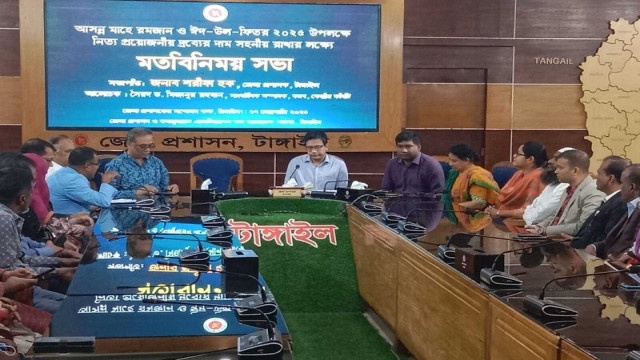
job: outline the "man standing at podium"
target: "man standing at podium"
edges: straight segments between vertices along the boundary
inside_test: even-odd
[[[421,152],[421,140],[417,133],[407,130],[398,134],[395,139],[397,156],[389,161],[386,167],[383,178],[382,189],[402,194],[416,194],[420,193],[424,194],[429,193],[431,194],[442,193],[444,189],[444,173],[441,166],[437,160]]]
[[[305,134],[304,138],[307,154],[298,156],[292,159],[288,165],[285,180],[285,185],[289,185],[295,180],[296,185],[301,186],[308,184],[312,184],[314,190],[333,190],[339,187],[348,187],[348,171],[345,162],[341,159],[335,156],[327,154],[328,147],[327,145],[328,139],[325,131],[315,130],[311,130]]]

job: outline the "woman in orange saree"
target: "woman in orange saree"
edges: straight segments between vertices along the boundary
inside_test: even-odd
[[[489,207],[484,211],[493,217],[510,217],[521,218],[525,208],[532,203],[535,198],[540,195],[545,186],[541,181],[540,177],[548,159],[545,147],[539,143],[530,141],[520,146],[517,151],[513,156],[513,164],[518,170],[503,187],[500,192],[500,206],[495,206]]]
[[[451,198],[451,205],[454,216],[447,216],[455,223],[459,223],[469,231],[478,231],[488,225],[491,218],[481,211],[488,206],[498,204],[500,191],[490,172],[481,167],[473,164],[479,159],[469,144],[458,144],[451,147],[449,153],[449,161],[452,168],[447,179],[447,185]]]

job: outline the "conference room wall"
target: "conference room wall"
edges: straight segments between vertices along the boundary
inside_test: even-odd
[[[519,144],[528,140],[541,141],[552,151],[563,146],[572,146],[591,152],[590,143],[584,139],[586,115],[579,100],[581,93],[579,64],[589,55],[593,54],[610,33],[608,22],[622,17],[632,22],[638,18],[637,0],[571,0],[560,2],[553,0],[453,0],[405,0],[405,10],[403,80],[405,84],[406,114],[403,125],[421,133],[425,152],[436,155],[446,155],[449,145],[459,142],[469,142],[483,154],[482,162],[487,168],[500,161],[509,160]],[[20,66],[18,0],[0,0],[0,143],[0,151],[15,150],[20,145],[21,129]],[[297,154],[264,152],[260,153],[234,153],[245,160],[245,189],[253,191],[282,183],[288,160]],[[391,152],[339,153],[347,162],[353,179],[362,180],[375,187],[379,186],[386,161],[392,156]],[[168,165],[172,179],[185,191],[188,187],[188,158],[197,153],[157,153]],[[571,64],[542,64],[535,58],[559,58]]]

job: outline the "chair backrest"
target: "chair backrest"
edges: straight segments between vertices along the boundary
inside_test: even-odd
[[[102,175],[105,171],[106,165],[114,158],[118,156],[114,154],[106,154],[104,155],[98,155],[98,160],[99,164],[98,169],[95,175],[94,176],[94,181],[96,185],[97,188],[101,188],[100,187],[102,183]]]
[[[190,167],[191,171],[190,178],[190,189],[197,189],[199,184],[197,178],[201,179],[200,183],[205,180],[210,179],[212,183],[208,188],[212,189],[216,188],[218,191],[239,190],[243,190],[243,160],[239,157],[230,154],[222,153],[209,153],[193,157],[190,161]]]
[[[514,174],[517,170],[510,161],[503,161],[495,164],[492,168],[492,175],[494,179],[501,189],[505,185]]]
[[[440,164],[444,173],[445,179],[448,176],[449,170],[453,169],[449,163],[449,157],[445,155],[432,155],[433,158],[437,160]]]

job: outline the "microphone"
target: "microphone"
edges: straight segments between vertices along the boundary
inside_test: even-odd
[[[287,180],[287,182],[293,178],[293,177],[300,167],[300,166],[298,163],[295,167],[294,171],[292,173]]]
[[[275,321],[275,317],[277,313],[277,306],[275,303],[275,298],[271,292],[267,293],[264,287],[256,277],[247,274],[232,272],[228,272],[224,270],[216,270],[208,269],[204,271],[194,268],[188,265],[177,264],[167,261],[157,261],[159,265],[173,266],[189,268],[199,272],[198,277],[193,283],[197,282],[201,273],[216,273],[247,278],[253,280],[258,286],[259,290],[259,294],[249,296],[240,300],[234,302],[235,305],[256,308],[265,313]],[[245,314],[241,312],[237,315],[241,317],[246,316],[250,316],[253,314]],[[127,288],[139,288],[137,287],[118,287],[118,289]],[[193,284],[185,284],[185,286],[191,285]]]
[[[143,233],[117,232],[116,235],[139,235],[141,236],[148,235],[155,239],[168,239],[186,241],[197,241],[198,245],[198,249],[188,249],[181,252],[179,259],[181,265],[200,271],[205,271],[209,269],[210,253],[203,248],[201,240],[194,234],[186,234],[164,233],[157,234]],[[196,240],[178,239],[172,239],[171,236],[179,237],[180,236],[191,236]],[[166,258],[173,258],[164,256],[157,255],[157,257]],[[114,241],[119,239],[117,238],[111,239],[108,241]]]
[[[141,302],[151,304],[170,304],[199,306],[211,308],[222,307],[250,311],[260,316],[266,324],[266,328],[253,333],[243,335],[238,337],[237,348],[239,358],[258,357],[266,359],[274,359],[281,360],[283,349],[281,334],[278,330],[274,328],[269,318],[264,312],[254,308],[241,306],[221,304],[214,304],[178,301],[168,301],[156,299],[143,299]]]
[[[429,199],[421,197],[417,197],[409,195],[399,195],[394,198],[394,202],[386,209],[381,213],[381,218],[383,222],[390,226],[397,225],[401,221],[407,221],[408,215],[412,213],[410,210],[407,214],[407,216],[403,216],[397,213],[392,213],[391,210],[395,205],[402,202],[402,199],[408,199],[412,202],[408,202],[407,204],[412,205],[419,206],[423,204],[433,204],[441,200],[434,197]],[[420,210],[424,212],[441,212],[445,210],[433,208],[417,208],[412,210]],[[414,202],[413,201],[417,200],[417,202]]]
[[[381,220],[386,224],[392,226],[390,225],[395,225],[400,221],[406,221],[407,217],[394,213],[392,213],[391,210],[395,205],[401,202],[400,200],[397,200],[394,202],[387,208],[381,213]],[[401,195],[396,198],[399,199],[405,197]]]
[[[510,288],[514,287],[518,288],[522,285],[522,281],[514,276],[506,272],[497,270],[499,259],[503,259],[503,266],[504,264],[504,255],[518,251],[536,248],[546,246],[550,244],[567,242],[573,239],[567,239],[559,241],[554,241],[547,238],[545,242],[517,249],[508,250],[501,253],[495,258],[491,268],[485,268],[481,269],[480,276],[480,280],[491,287],[503,287]]]
[[[413,213],[420,212],[429,212],[433,209],[417,208],[410,211],[409,212],[404,220],[398,221],[397,225],[397,229],[402,233],[406,235],[418,235],[416,236],[424,235],[427,231],[425,227],[415,222],[409,222],[408,220]]]
[[[215,200],[227,200],[244,198],[248,196],[248,192],[244,191],[229,191],[225,192],[216,192],[214,193],[215,197]]]
[[[342,180],[328,181],[326,182],[323,188],[323,191],[326,192],[327,190],[327,185],[330,184],[337,184],[343,182],[347,182],[347,186],[350,180],[348,179],[344,179],[346,180]]]
[[[640,351],[635,350],[629,352],[626,357],[626,360],[640,360]]]
[[[455,262],[455,249],[451,248],[451,245],[458,247],[464,247],[468,246],[469,241],[474,237],[495,239],[508,241],[528,242],[548,240],[548,238],[535,234],[535,236],[527,236],[526,241],[524,241],[516,235],[514,238],[499,237],[465,232],[451,234],[448,238],[450,239],[447,244],[438,246],[437,252],[440,259],[450,264]]]
[[[590,276],[603,275],[617,273],[640,273],[640,265],[631,265],[630,267],[622,269],[586,274],[573,275],[558,277],[550,280],[544,285],[539,296],[527,295],[524,299],[524,309],[530,314],[539,318],[573,318],[578,314],[577,311],[569,307],[548,299],[544,299],[546,289],[550,284],[562,279],[566,279]]]
[[[381,199],[379,197],[369,194],[364,194],[359,196],[350,203],[370,216],[375,216],[380,215],[382,211],[382,207],[380,205],[369,203],[365,200],[359,200],[366,197],[369,198]]]

